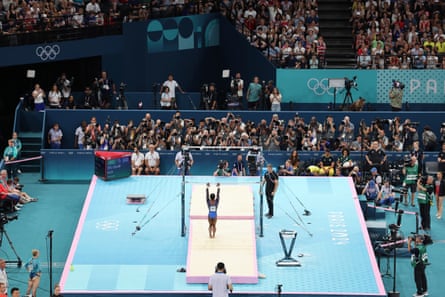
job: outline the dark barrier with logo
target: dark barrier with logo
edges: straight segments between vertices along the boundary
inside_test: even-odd
[[[41,153],[43,157],[42,179],[52,181],[88,181],[94,173],[95,168],[94,155],[94,151],[76,150],[42,150]],[[236,158],[237,154],[241,153],[245,159],[247,151],[213,151],[200,150],[196,151],[190,151],[195,162],[191,170],[191,175],[213,175],[213,174],[221,160],[227,160],[231,169]],[[174,161],[177,151],[159,151],[161,162],[161,174],[166,175],[177,175],[178,171]],[[264,152],[265,164],[270,163],[276,168],[284,164],[285,160],[289,157],[290,152],[268,152]],[[323,152],[300,152],[299,156],[301,161],[318,161]],[[401,160],[404,154],[398,153],[388,153],[388,160]],[[437,157],[437,153],[428,153],[425,157],[425,161],[432,161]],[[350,157],[355,161],[359,161],[363,157],[359,153],[353,152]],[[339,152],[334,152],[333,155],[336,160],[339,155]]]

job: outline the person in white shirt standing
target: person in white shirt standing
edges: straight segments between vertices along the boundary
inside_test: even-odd
[[[171,100],[171,104],[172,108],[177,109],[178,107],[175,94],[176,93],[176,89],[177,87],[182,94],[185,93],[178,83],[174,80],[173,75],[174,74],[170,74],[169,73],[168,78],[162,85],[163,87],[166,86],[169,88],[169,93]]]
[[[228,292],[232,293],[233,291],[233,287],[230,276],[226,274],[226,269],[224,263],[220,262],[216,265],[215,273],[211,276],[210,277],[208,285],[208,289],[212,291],[212,297],[228,297]]]

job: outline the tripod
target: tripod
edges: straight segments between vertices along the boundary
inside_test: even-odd
[[[18,258],[16,259],[18,260],[14,261],[9,260],[5,262],[7,263],[16,263],[18,268],[20,268],[22,265],[22,261],[17,252],[7,232],[4,227],[3,223],[0,223],[0,247],[2,246],[3,240],[3,236],[5,236],[11,249],[16,257]]]
[[[352,104],[353,102],[351,91],[351,89],[350,88],[346,88],[346,92],[343,103],[343,107],[345,107],[349,104]]]

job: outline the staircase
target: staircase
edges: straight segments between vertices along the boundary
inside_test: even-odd
[[[23,159],[40,156],[40,150],[42,146],[41,133],[37,132],[19,132],[19,137],[22,143],[22,147],[21,154],[20,158]],[[27,173],[32,172],[40,172],[40,167],[41,161],[42,160],[39,159],[30,161],[20,163],[20,170]]]
[[[326,68],[335,69],[350,69],[354,68],[356,64],[355,53],[353,49],[353,44],[352,25],[349,21],[351,14],[350,1],[340,0],[324,0],[318,2],[319,27],[321,35],[323,35],[327,45],[326,60],[327,63]]]

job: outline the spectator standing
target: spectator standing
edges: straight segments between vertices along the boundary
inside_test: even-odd
[[[88,86],[86,86],[84,91],[84,95],[80,108],[87,109],[97,109],[99,106],[97,99],[97,98],[90,87]]]
[[[243,99],[244,81],[241,77],[241,75],[238,71],[235,75],[235,78],[231,80],[230,87],[232,91],[232,95],[236,96],[238,100],[239,105],[241,108],[242,110]]]
[[[226,273],[226,269],[224,263],[220,262],[218,262],[216,267],[215,272],[216,273],[209,277],[208,289],[213,292],[212,293],[212,297],[228,297],[228,292],[232,293],[233,291],[233,287],[230,276],[229,277]]]
[[[49,130],[48,135],[48,144],[49,144],[51,149],[60,149],[61,147],[61,143],[63,135],[63,133],[61,129],[60,128],[58,123],[54,123],[52,128]]]
[[[108,75],[106,71],[102,71],[99,80],[97,81],[98,93],[99,102],[99,106],[106,109],[111,107],[112,100],[112,96],[116,94],[116,88],[115,84],[112,79],[108,77]],[[92,2],[95,1],[96,0],[92,0]]]
[[[77,127],[75,131],[75,135],[74,148],[82,150],[85,149],[85,133],[87,126],[87,124],[85,120],[83,120],[80,125],[80,126]]]
[[[437,178],[435,182],[435,191],[436,203],[437,209],[436,218],[440,220],[442,218],[443,206],[443,201],[445,197],[445,182],[443,178],[443,173],[439,171],[438,173],[437,171]]]
[[[273,88],[272,92],[270,95],[271,111],[276,112],[282,111],[281,110],[281,106],[282,96],[278,89],[277,87]]]
[[[256,110],[258,106],[261,97],[262,91],[262,87],[260,83],[259,82],[259,78],[260,77],[256,76],[252,79],[254,80],[249,84],[246,96],[247,98],[248,109],[251,110]]]
[[[50,108],[53,108],[57,109],[61,108],[62,96],[62,95],[57,85],[58,84],[53,84],[52,88],[49,92],[48,95],[48,101]]]
[[[170,96],[170,91],[168,86],[164,86],[162,87],[160,103],[161,109],[165,109],[168,110],[172,108],[172,99]]]
[[[178,106],[176,96],[176,87],[183,95],[184,91],[183,90],[176,80],[174,80],[173,74],[169,74],[168,77],[168,79],[161,85],[163,86],[167,86],[169,89],[169,93],[171,100],[171,107],[175,109],[178,109]]]
[[[62,73],[60,77],[56,79],[56,85],[57,85],[60,92],[61,92],[62,98],[62,103],[65,103],[71,95],[71,89],[73,82],[74,78],[71,78],[71,80],[68,80],[66,74],[64,73]],[[75,21],[74,18],[76,17],[76,13],[73,18],[73,22]]]
[[[17,132],[13,132],[12,135],[12,139],[14,143],[14,145],[17,151],[17,158],[20,158],[22,147],[22,143],[20,139],[18,138],[18,134]]]
[[[8,142],[8,146],[4,149],[3,156],[4,161],[6,162],[5,167],[8,173],[8,178],[12,178],[16,176],[17,172],[17,167],[16,163],[8,164],[9,161],[14,161],[17,159],[18,155],[17,149],[14,145],[14,143],[13,139],[9,139]]]
[[[43,89],[42,90],[39,84],[36,84],[32,93],[32,95],[34,102],[34,110],[37,111],[43,111],[45,108],[45,99],[46,95]]]

